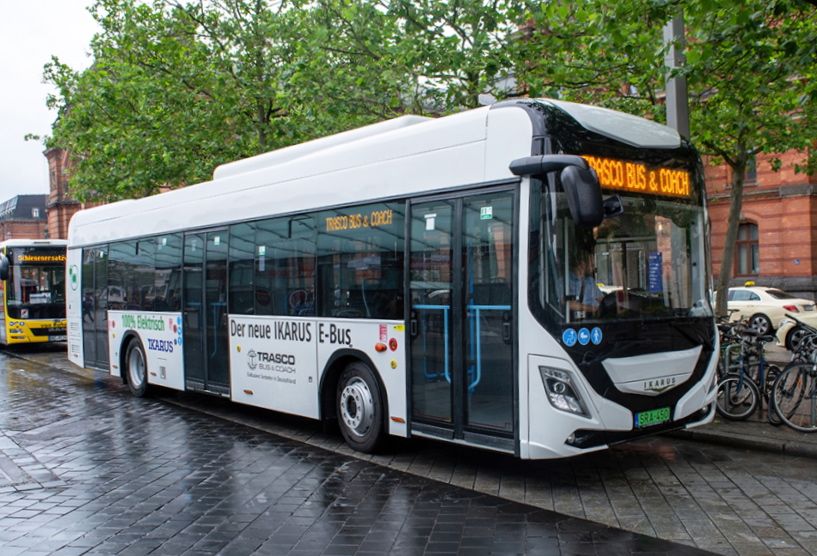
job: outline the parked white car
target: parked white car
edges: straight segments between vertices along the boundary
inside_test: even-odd
[[[750,286],[729,288],[727,305],[729,310],[735,310],[731,316],[731,320],[747,320],[761,335],[770,334],[780,326],[787,313],[797,316],[816,314],[814,301],[796,297],[779,289],[767,287]]]
[[[781,322],[776,333],[777,345],[784,347],[790,351],[794,351],[802,338],[808,332],[798,323],[786,316]],[[807,313],[792,314],[796,319],[809,326],[817,329],[817,310]]]

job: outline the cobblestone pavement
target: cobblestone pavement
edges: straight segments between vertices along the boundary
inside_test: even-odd
[[[342,554],[703,554],[701,550],[630,532],[428,479],[292,440],[155,399],[134,399],[115,380],[88,372],[71,374],[26,360],[0,356],[0,555],[22,554]]]
[[[161,392],[158,399],[223,418],[364,461],[482,493],[641,534],[669,540],[723,554],[817,554],[817,459],[742,450],[666,437],[656,437],[618,446],[608,451],[569,460],[542,462],[524,462],[500,455],[425,441],[397,441],[389,454],[365,457],[350,451],[336,433],[324,433],[317,423],[227,403],[209,397]],[[71,367],[61,354],[25,354],[27,358],[87,376],[101,376]],[[103,382],[113,388],[110,378]]]

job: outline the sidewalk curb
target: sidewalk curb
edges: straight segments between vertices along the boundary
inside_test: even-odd
[[[728,435],[710,431],[696,429],[694,430],[683,430],[666,433],[667,436],[737,448],[754,450],[817,459],[817,445],[812,446],[799,444],[795,442],[786,442],[736,435]]]

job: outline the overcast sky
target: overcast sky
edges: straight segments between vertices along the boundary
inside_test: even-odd
[[[0,0],[0,65],[1,80],[0,93],[0,203],[18,194],[47,193],[49,188],[47,162],[43,154],[44,149],[41,142],[23,140],[26,134],[50,135],[51,126],[57,114],[47,109],[45,101],[50,88],[42,83],[43,66],[55,55],[74,69],[84,69],[90,65],[90,40],[98,27],[86,9],[92,0]]]

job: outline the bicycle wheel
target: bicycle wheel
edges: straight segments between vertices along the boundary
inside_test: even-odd
[[[783,421],[779,414],[779,412],[775,403],[774,389],[780,377],[784,371],[779,371],[776,376],[774,376],[771,382],[767,382],[768,397],[767,398],[768,407],[767,412],[767,418],[769,423],[775,426],[779,426],[783,424]]]
[[[760,399],[760,394],[757,387],[752,380],[745,376],[733,375],[724,379],[718,384],[717,395],[717,410],[720,415],[731,420],[742,420],[748,418],[756,409]]]
[[[762,391],[764,400],[768,403],[771,397],[773,385],[782,372],[779,366],[773,365],[767,365],[764,372],[763,391]]]
[[[817,372],[812,364],[799,364],[787,368],[775,383],[773,393],[774,405],[781,420],[793,429],[804,432],[817,432]]]

